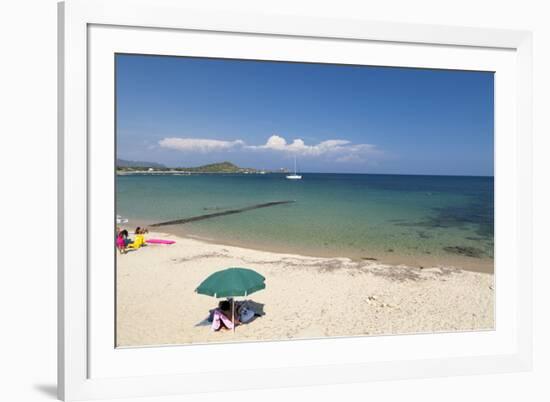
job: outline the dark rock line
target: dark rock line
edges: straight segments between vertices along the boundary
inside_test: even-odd
[[[229,210],[221,212],[214,213],[201,215],[192,217],[163,222],[152,224],[149,226],[154,227],[165,226],[170,225],[181,224],[214,218],[216,217],[234,214],[241,213],[247,211],[279,205],[293,203],[296,201],[290,200],[286,200],[284,201],[277,201],[259,204],[254,205],[242,208]]]

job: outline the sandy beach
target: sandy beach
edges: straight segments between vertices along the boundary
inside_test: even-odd
[[[117,347],[134,346],[307,338],[479,330],[494,328],[493,274],[467,271],[459,267],[439,266],[421,268],[385,265],[374,261],[355,261],[345,258],[318,258],[268,252],[214,244],[164,233],[149,233],[145,238],[160,238],[176,240],[174,245],[149,245],[123,255],[117,254]],[[230,266],[251,268],[266,277],[266,289],[253,294],[247,298],[263,305],[264,315],[247,324],[238,326],[235,333],[228,331],[212,332],[206,320],[210,309],[217,306],[218,299],[194,293],[195,288],[211,273]]]

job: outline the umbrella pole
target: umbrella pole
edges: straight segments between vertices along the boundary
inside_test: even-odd
[[[235,307],[234,296],[232,299],[232,315],[233,329],[233,333],[235,333]]]

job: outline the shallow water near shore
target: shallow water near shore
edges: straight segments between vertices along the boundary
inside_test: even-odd
[[[295,181],[286,180],[282,174],[248,175],[206,175],[172,176],[134,175],[117,177],[117,213],[130,219],[130,224],[161,222],[242,208],[267,202],[291,200],[296,202],[183,224],[162,227],[162,231],[198,237],[217,243],[274,251],[316,256],[336,256],[413,265],[452,265],[479,271],[493,272],[494,241],[493,226],[494,184],[491,177],[333,174],[303,173],[303,180]]]

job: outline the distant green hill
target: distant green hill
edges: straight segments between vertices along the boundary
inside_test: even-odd
[[[194,167],[185,167],[169,168],[163,165],[157,163],[145,162],[129,161],[117,159],[117,171],[130,173],[134,171],[140,171],[152,169],[156,172],[168,172],[172,171],[194,173],[258,173],[258,169],[248,168],[242,168],[230,162],[224,161],[226,162],[215,163]]]
[[[209,164],[196,167],[186,167],[176,168],[172,170],[189,172],[196,173],[245,173],[243,172],[254,173],[258,170],[251,168],[242,168],[230,162],[224,161],[224,162]]]

